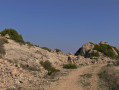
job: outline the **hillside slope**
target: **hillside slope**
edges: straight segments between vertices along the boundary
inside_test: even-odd
[[[54,51],[48,51],[41,48],[28,42],[25,42],[20,34],[14,30],[8,29],[7,30],[5,29],[6,30],[2,32],[0,36],[0,73],[0,89],[5,90],[40,90],[44,90],[44,86],[46,87],[48,87],[43,84],[48,84],[49,77],[51,78],[49,79],[56,78],[54,77],[58,74],[57,72],[61,73],[60,74],[64,73],[64,71],[68,71],[68,70],[63,68],[64,66],[64,64],[69,64],[67,65],[73,64],[77,66],[83,65],[81,66],[90,65],[98,64],[96,65],[108,63],[106,62],[113,60],[112,58],[105,56],[107,57],[104,56],[105,52],[100,51],[100,48],[96,49],[98,50],[94,50],[95,46],[98,47],[106,47],[105,51],[106,50],[109,49],[111,53],[111,54],[108,55],[112,55],[117,58],[118,58],[119,53],[117,49],[114,47],[110,46],[106,43],[100,44],[88,43],[84,44],[77,52],[75,57],[72,53],[65,54],[56,52],[59,51],[58,49]],[[68,84],[68,80],[66,85],[68,85],[72,84],[75,88],[75,85],[72,80],[75,79],[76,82],[77,76],[78,76],[80,72],[80,68],[75,72],[76,76],[74,79],[72,72],[71,74],[69,77],[69,79],[71,75],[71,83],[69,84]],[[100,55],[99,57],[97,54],[97,53]],[[82,73],[84,69],[82,69]],[[70,87],[65,87],[68,88]]]

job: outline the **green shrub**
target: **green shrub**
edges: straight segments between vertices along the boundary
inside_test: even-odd
[[[65,64],[64,63],[63,68],[70,69],[77,69],[77,66],[74,64]]]
[[[49,61],[44,61],[46,62],[41,61],[40,64],[48,71],[48,75],[52,75],[54,73],[58,72],[60,70],[55,69],[51,64]]]
[[[100,56],[98,52],[92,52],[91,54],[90,52],[90,57],[99,57]]]
[[[17,42],[24,43],[24,41],[22,35],[18,34],[18,32],[16,30],[12,29],[7,29],[3,30],[2,32],[0,32],[2,36],[5,36],[7,33],[9,35],[11,39]]]
[[[50,52],[52,52],[50,51],[52,50],[47,47],[41,47],[41,48]]]
[[[98,44],[100,45],[95,45],[94,48],[94,50],[96,50],[102,53],[106,56],[113,58],[115,58],[115,54],[112,49],[113,47],[109,45],[105,44]]]
[[[35,46],[30,42],[24,42],[29,46]]]
[[[63,52],[59,49],[55,49],[57,53],[59,52]]]

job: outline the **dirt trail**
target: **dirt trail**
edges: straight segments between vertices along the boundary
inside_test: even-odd
[[[97,75],[102,66],[105,66],[103,65],[91,65],[89,66],[84,66],[70,72],[69,75],[65,76],[64,77],[64,78],[55,82],[51,83],[51,85],[48,85],[50,86],[43,88],[46,90],[98,90],[98,83],[97,85],[98,81],[98,77]]]

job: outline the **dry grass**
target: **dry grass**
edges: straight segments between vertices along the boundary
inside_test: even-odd
[[[105,80],[105,84],[109,89],[110,90],[118,90],[119,88],[119,69],[117,70],[116,71],[115,66],[111,66],[107,65],[109,66],[104,66],[100,72],[99,74],[99,78],[101,78],[104,82]]]

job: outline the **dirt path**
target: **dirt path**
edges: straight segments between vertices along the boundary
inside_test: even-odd
[[[84,66],[70,72],[68,76],[65,76],[61,79],[55,82],[54,82],[50,85],[49,86],[44,88],[46,90],[99,90],[97,89],[98,87],[98,83],[97,85],[98,81],[98,77],[97,74],[103,65],[91,65],[89,66]]]

